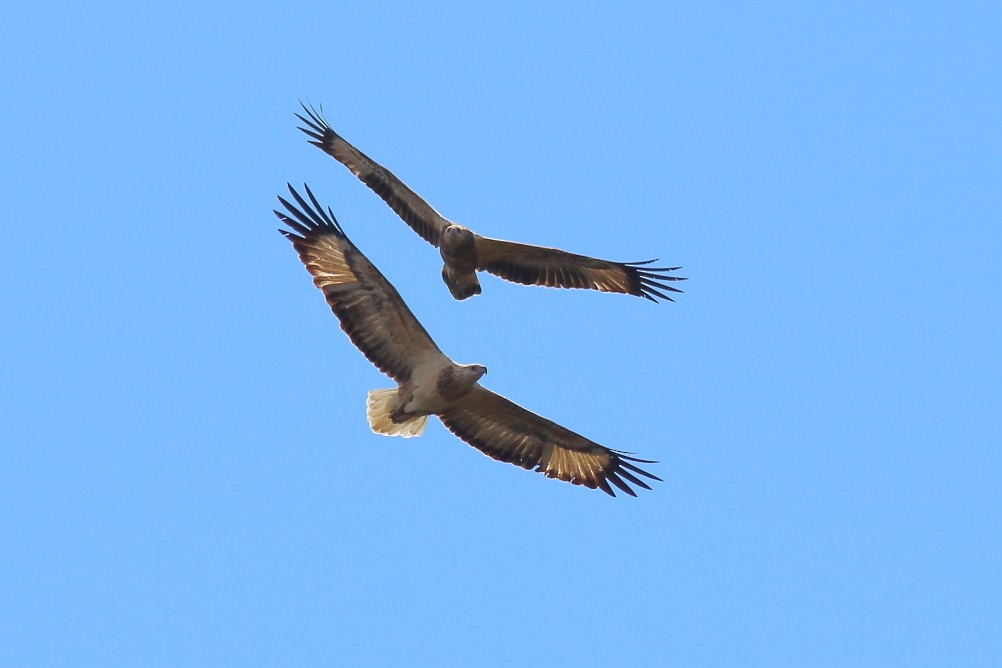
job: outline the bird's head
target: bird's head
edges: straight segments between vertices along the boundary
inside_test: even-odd
[[[482,377],[487,374],[487,369],[485,366],[478,364],[472,364],[470,365],[464,365],[465,372],[472,378],[474,382],[478,381]]]
[[[451,224],[443,229],[443,235],[445,243],[449,245],[460,246],[465,246],[473,243],[474,235],[472,231],[460,225],[455,224]]]

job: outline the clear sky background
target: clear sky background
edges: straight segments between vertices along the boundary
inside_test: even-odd
[[[1002,661],[1000,319],[1002,12],[998,3],[519,3],[182,3],[23,3],[0,10],[3,236],[0,252],[0,531],[0,664],[5,666],[576,665],[659,666],[997,666]],[[450,356],[490,367],[484,385],[601,443],[653,459],[664,482],[633,500],[575,487],[484,458],[433,421],[419,440],[372,435],[363,416],[366,391],[391,385],[349,342],[276,225],[272,210],[287,181],[310,184]],[[485,275],[481,297],[456,303],[441,282],[438,255],[340,165],[306,143],[293,118],[300,98],[323,106],[335,130],[394,171],[445,215],[488,235],[621,260],[659,257],[689,278],[677,303],[517,286]]]

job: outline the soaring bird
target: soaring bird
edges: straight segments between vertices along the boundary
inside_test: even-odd
[[[655,297],[673,301],[667,292],[682,292],[666,283],[686,279],[669,274],[681,267],[650,267],[655,260],[632,262],[614,262],[571,253],[561,250],[484,237],[463,226],[446,219],[391,172],[355,148],[332,129],[320,111],[302,105],[306,116],[295,115],[306,126],[298,128],[311,138],[310,142],[341,163],[378,195],[420,236],[439,249],[444,262],[442,277],[454,297],[460,300],[482,293],[476,271],[486,271],[506,280],[521,284],[565,288],[581,288],[640,296],[656,302]]]
[[[349,338],[376,367],[398,383],[397,387],[368,392],[366,416],[373,432],[389,436],[413,437],[422,434],[429,415],[436,415],[452,433],[493,459],[536,470],[549,477],[615,494],[609,483],[635,497],[631,484],[650,490],[643,478],[661,480],[636,465],[654,463],[605,447],[540,416],[481,386],[478,382],[488,369],[480,364],[458,365],[441,351],[386,278],[347,237],[328,206],[326,213],[308,187],[304,186],[309,203],[290,185],[289,190],[298,207],[279,196],[286,212],[274,212],[289,229],[278,230],[289,239]]]

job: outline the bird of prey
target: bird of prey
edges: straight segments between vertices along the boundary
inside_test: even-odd
[[[630,484],[650,490],[643,478],[661,480],[636,465],[652,463],[598,444],[532,412],[481,386],[478,381],[488,371],[482,364],[458,365],[441,351],[386,278],[347,237],[329,207],[325,212],[309,188],[304,186],[309,203],[290,185],[289,190],[298,207],[279,196],[286,212],[274,212],[289,229],[278,230],[289,239],[349,338],[376,367],[398,383],[397,387],[368,392],[366,416],[373,432],[389,436],[413,437],[422,434],[429,415],[436,415],[452,433],[493,459],[540,471],[547,476],[615,495],[610,483],[629,495],[636,496]]]
[[[686,279],[669,274],[681,267],[650,267],[655,260],[632,262],[616,262],[598,259],[555,249],[483,237],[445,218],[390,171],[371,159],[334,132],[320,111],[302,105],[306,116],[295,115],[306,126],[298,128],[311,138],[310,142],[341,163],[378,195],[420,236],[439,249],[444,262],[442,277],[454,297],[460,300],[482,293],[476,271],[486,271],[511,282],[561,288],[581,288],[640,296],[656,302],[658,298],[674,301],[667,293],[682,291],[665,283]]]

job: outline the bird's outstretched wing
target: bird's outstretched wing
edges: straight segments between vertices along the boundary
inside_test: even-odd
[[[655,260],[636,262],[614,262],[571,253],[562,250],[518,243],[477,236],[476,240],[477,268],[516,283],[562,288],[580,288],[641,296],[656,302],[658,298],[674,301],[666,292],[679,293],[683,291],[664,283],[686,279],[668,274],[681,267],[649,267]]]
[[[442,230],[451,223],[391,172],[354,147],[334,131],[323,117],[322,110],[318,111],[301,103],[307,116],[296,115],[306,126],[298,128],[311,138],[310,143],[318,147],[349,169],[352,173],[386,202],[393,211],[419,235],[438,248]]]
[[[444,425],[461,439],[495,459],[538,471],[550,477],[592,488],[598,488],[615,497],[609,482],[629,495],[636,496],[629,483],[647,489],[651,487],[639,476],[658,481],[662,480],[635,465],[655,462],[635,458],[597,444],[478,385],[459,405],[439,414]]]
[[[274,211],[279,219],[293,231],[279,229],[293,244],[301,259],[350,339],[375,366],[398,382],[406,382],[417,365],[435,356],[447,359],[403,301],[398,292],[346,236],[328,207],[326,214],[307,185],[303,186],[312,206],[289,185],[289,190],[299,207],[280,197],[278,198],[288,213]]]

